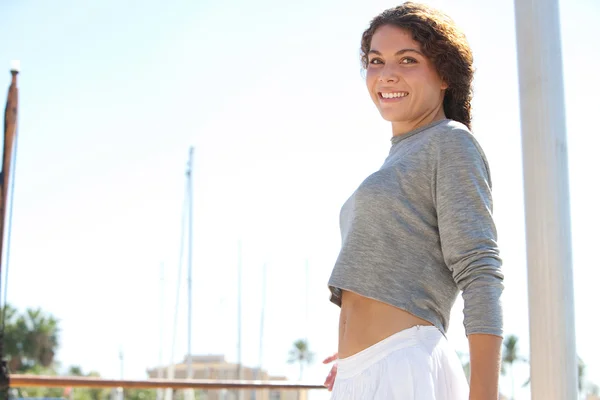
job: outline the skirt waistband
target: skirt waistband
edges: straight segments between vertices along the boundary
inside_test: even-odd
[[[402,349],[420,345],[423,341],[438,340],[444,336],[435,326],[415,326],[396,333],[349,357],[338,359],[337,365],[338,365],[336,378],[345,379],[360,373],[393,352]]]

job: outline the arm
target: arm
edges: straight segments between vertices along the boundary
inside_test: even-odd
[[[464,299],[464,327],[469,340],[471,360],[471,400],[498,399],[498,386],[503,326],[501,295],[503,291],[503,277],[497,241],[496,230],[492,215],[491,183],[487,163],[481,150],[471,135],[462,131],[452,131],[440,137],[434,186],[440,238],[445,261]]]
[[[498,388],[501,359],[501,352],[502,338],[494,335],[480,334],[473,334],[469,336],[470,360],[471,364],[470,389],[470,400],[494,400],[498,399],[499,388]]]

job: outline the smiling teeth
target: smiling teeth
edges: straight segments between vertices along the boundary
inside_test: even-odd
[[[397,92],[393,93],[381,93],[381,96],[384,98],[394,98],[405,97],[409,94],[406,92]]]

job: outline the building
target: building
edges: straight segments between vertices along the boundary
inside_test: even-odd
[[[307,400],[307,390],[252,390],[218,389],[216,390],[197,390],[195,398],[199,400]],[[226,361],[224,355],[197,355],[191,356],[193,379],[228,380],[237,380],[240,366],[236,363],[230,363]],[[241,365],[241,380],[286,381],[286,377],[274,376],[269,376],[266,371]],[[146,370],[150,379],[167,378],[169,366],[161,366]],[[187,357],[180,363],[174,365],[174,379],[187,379]],[[174,400],[178,400],[180,395],[174,393]],[[241,393],[238,399],[237,392]]]

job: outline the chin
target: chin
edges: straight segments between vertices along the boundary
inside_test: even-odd
[[[380,114],[383,119],[389,122],[401,122],[405,120],[407,119],[404,115],[397,113],[391,112],[387,110],[380,110]]]

